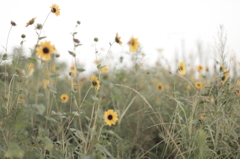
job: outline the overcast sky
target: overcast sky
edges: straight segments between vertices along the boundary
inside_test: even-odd
[[[26,42],[25,44],[26,52],[29,52],[28,48],[32,47],[36,41],[36,35],[34,30],[34,26],[25,27],[26,23],[32,18],[37,17],[35,23],[43,23],[43,22],[50,10],[50,6],[56,3],[60,9],[60,16],[50,15],[44,27],[43,35],[47,36],[47,40],[54,44],[57,50],[61,55],[61,60],[66,60],[71,61],[68,50],[73,51],[72,38],[70,32],[74,31],[76,21],[81,21],[81,25],[75,30],[79,33],[75,36],[80,40],[83,45],[77,49],[77,56],[79,60],[87,65],[91,65],[95,58],[94,49],[92,46],[94,37],[98,37],[99,41],[96,47],[106,49],[99,52],[104,55],[109,47],[109,42],[113,42],[116,32],[121,37],[123,44],[126,44],[132,35],[138,39],[146,55],[146,59],[153,62],[156,57],[156,48],[164,48],[163,54],[168,58],[173,59],[176,55],[176,50],[181,49],[181,41],[185,40],[186,52],[190,52],[196,50],[196,44],[199,40],[202,42],[207,54],[211,51],[211,47],[214,46],[214,37],[216,37],[218,25],[223,24],[227,32],[229,48],[237,54],[240,52],[240,24],[239,20],[240,10],[240,1],[234,0],[145,0],[123,0],[119,1],[115,0],[58,0],[43,0],[39,1],[35,0],[10,0],[0,2],[0,17],[1,21],[0,32],[0,45],[5,47],[11,19],[18,25],[12,29],[9,40],[9,49],[14,46],[19,46],[21,39],[21,34],[26,34]],[[123,49],[118,45],[114,45],[112,49],[114,53],[119,54]],[[1,46],[0,52],[5,51]],[[128,47],[123,47],[126,52]]]

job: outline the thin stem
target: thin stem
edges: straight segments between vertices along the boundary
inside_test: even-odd
[[[10,33],[12,28],[12,24],[8,33],[6,44],[6,49],[5,47],[6,54],[7,52],[8,42]]]

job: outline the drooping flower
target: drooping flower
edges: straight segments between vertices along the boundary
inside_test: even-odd
[[[180,62],[179,65],[178,69],[181,75],[182,74],[186,74],[186,70],[185,63],[184,62]]]
[[[199,89],[201,89],[203,86],[202,82],[195,82],[195,87]]]
[[[34,24],[34,22],[36,18],[33,18],[27,22],[26,27],[28,27],[30,25]]]
[[[122,45],[122,43],[120,39],[122,38],[118,36],[118,33],[116,33],[115,42],[119,44],[120,45]]]
[[[137,39],[132,37],[129,42],[129,48],[131,52],[136,52],[139,46],[139,43]]]
[[[18,102],[23,102],[24,100],[24,96],[22,95],[21,94],[18,98]]]
[[[51,8],[51,12],[55,14],[56,16],[60,15],[60,10],[58,5],[54,4],[49,8]]]
[[[107,125],[112,126],[110,125],[115,125],[118,120],[118,116],[117,112],[113,111],[115,110],[110,109],[109,110],[104,112],[104,120]]]
[[[51,45],[50,42],[46,41],[47,42],[42,42],[39,44],[41,45],[36,48],[37,52],[36,55],[38,55],[40,59],[42,59],[46,61],[50,60],[51,58],[51,54],[57,50],[55,49],[54,45]]]
[[[61,98],[61,102],[64,103],[68,102],[69,98],[67,94],[63,94],[59,97]]]
[[[97,80],[99,79],[95,76],[93,74],[90,78],[90,80],[92,84],[92,88],[95,88],[97,91],[100,87],[100,81]]]

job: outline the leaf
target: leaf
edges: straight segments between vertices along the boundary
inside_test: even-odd
[[[39,114],[42,115],[43,115],[46,109],[46,107],[42,104],[33,104],[32,106],[37,109]]]
[[[0,86],[5,86],[5,84],[1,82],[0,81]]]
[[[22,121],[17,122],[15,125],[15,129],[17,133],[18,131],[25,128],[28,124],[29,123]]]
[[[59,74],[54,74],[50,76],[52,78],[60,76]]]
[[[38,40],[41,40],[47,37],[48,36],[42,36],[44,37],[39,37]]]
[[[76,54],[71,51],[68,51],[70,55],[73,55],[71,56],[76,57]]]
[[[44,144],[44,148],[49,151],[51,152],[53,150],[54,146],[51,140],[47,137],[44,138],[40,137],[38,138],[40,142],[41,140]]]
[[[71,131],[80,139],[85,143],[86,143],[86,140],[84,136],[83,132],[73,128],[70,128]]]
[[[13,158],[20,158],[22,159],[24,156],[24,152],[19,146],[17,143],[12,143],[14,142],[8,144],[8,149],[4,156],[4,157]]]
[[[74,32],[73,35],[75,35],[79,32]]]
[[[47,117],[45,116],[46,119],[53,122],[57,123],[58,121],[51,117]]]
[[[84,72],[86,70],[82,68],[77,68],[77,71],[80,72]]]
[[[37,59],[33,58],[28,58],[28,60],[30,63],[34,63],[34,65],[37,61]]]
[[[14,66],[18,66],[18,64],[16,62],[12,60],[13,67]]]
[[[111,153],[105,148],[106,147],[99,144],[96,144],[96,150],[98,150],[107,155],[108,156],[112,157]]]
[[[102,64],[98,64],[97,67],[99,70],[105,67],[106,67],[106,65],[102,66],[100,65]]]

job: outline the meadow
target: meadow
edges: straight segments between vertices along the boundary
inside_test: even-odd
[[[95,47],[95,61],[92,65],[97,69],[88,76],[82,73],[86,71],[76,60],[76,50],[81,46],[81,42],[77,39],[78,31],[72,32],[73,50],[68,52],[72,61],[71,66],[57,59],[62,55],[58,54],[53,41],[42,35],[43,28],[49,16],[61,16],[60,6],[53,4],[50,9],[45,21],[41,24],[35,22],[35,18],[30,19],[25,26],[37,32],[36,45],[31,51],[31,55],[27,57],[24,51],[25,43],[27,35],[21,35],[20,45],[11,52],[8,48],[9,38],[14,27],[19,27],[13,20],[9,24],[9,32],[0,61],[0,141],[0,158],[9,159],[48,159],[155,159],[207,159],[240,158],[239,119],[240,80],[238,76],[239,64],[235,59],[228,56],[226,33],[224,27],[220,25],[216,39],[215,50],[216,54],[213,65],[197,65],[183,61],[175,60],[176,69],[164,57],[161,50],[154,66],[147,65],[144,61],[145,55],[141,49],[141,45],[137,38],[130,36],[128,44],[129,50],[126,54],[131,60],[126,60],[122,55],[111,67],[107,63],[115,60],[114,56],[109,57],[112,45],[118,45],[122,46],[121,35],[114,35],[104,57],[98,57],[98,48]],[[81,25],[81,21],[76,21],[76,27]],[[99,38],[93,38],[93,42],[97,43]]]

